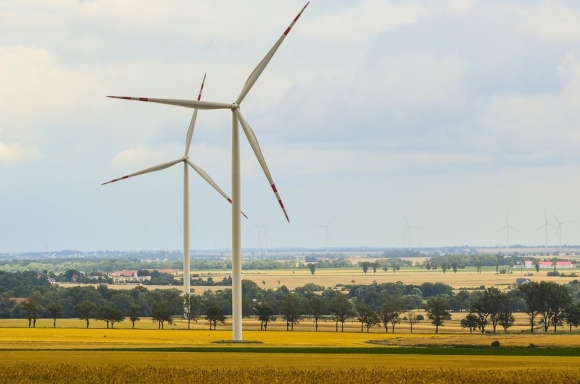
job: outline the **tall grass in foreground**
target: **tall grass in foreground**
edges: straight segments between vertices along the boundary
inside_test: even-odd
[[[270,384],[275,383],[327,383],[331,384],[368,383],[460,383],[491,382],[495,384],[544,382],[549,383],[566,383],[577,382],[577,375],[572,371],[528,369],[503,370],[499,369],[488,370],[466,369],[412,369],[354,368],[341,370],[286,368],[239,368],[217,369],[159,367],[153,366],[140,367],[105,365],[91,367],[67,364],[48,365],[28,364],[4,365],[0,373],[0,383],[62,383],[81,382],[85,384],[92,383],[198,383],[209,384],[242,383]]]

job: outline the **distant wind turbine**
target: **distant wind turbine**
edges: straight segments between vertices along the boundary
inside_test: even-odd
[[[193,168],[197,173],[221,195],[231,203],[233,202],[212,179],[205,171],[193,163],[189,158],[189,153],[195,125],[198,110],[195,108],[187,133],[186,138],[184,155],[181,158],[142,170],[104,183],[102,185],[108,184],[133,177],[166,169],[180,163],[184,163],[184,178],[183,201],[183,243],[184,289],[184,293],[190,294],[190,246],[189,193],[189,178],[188,171],[189,167]],[[200,100],[205,80],[205,75],[204,77],[197,100]]]
[[[544,224],[537,229],[538,230],[545,228],[545,248],[549,247],[548,246],[548,227],[552,227],[557,228],[557,227],[547,221],[547,215],[545,211],[545,220]]]
[[[270,225],[270,222],[269,222],[265,225],[260,221],[258,220],[263,228],[264,228],[265,249],[265,255],[268,256],[268,229],[271,228],[278,226],[279,225]]]
[[[509,238],[509,230],[512,229],[513,229],[519,232],[519,229],[516,228],[510,225],[509,224],[509,217],[507,213],[506,214],[506,226],[503,227],[496,232],[496,233],[501,231],[505,229],[506,231],[507,242],[506,243],[508,248],[510,247]]]
[[[558,226],[555,228],[557,228],[556,233],[557,235],[559,232],[559,249],[561,249],[562,245],[562,225],[565,224],[573,222],[571,221],[561,222],[552,214],[554,218],[558,223]]]
[[[325,225],[316,225],[314,226],[325,228],[325,238],[326,240],[325,245],[325,249],[326,247],[325,253],[328,254],[328,244],[329,232],[328,228],[331,222],[333,221],[334,217]]]
[[[251,224],[258,229],[258,239],[259,251],[259,255],[262,255],[262,250],[261,243],[262,233],[261,226],[258,225],[253,223],[254,222],[249,221],[250,223]]]
[[[412,226],[407,219],[405,215],[405,220],[408,226],[407,229],[401,237],[402,239],[408,232],[408,239],[409,249],[411,249],[412,243],[412,229],[415,228],[424,228],[422,227]]]

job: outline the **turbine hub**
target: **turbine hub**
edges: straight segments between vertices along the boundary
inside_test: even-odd
[[[239,105],[237,103],[233,103],[231,106],[231,110],[234,111],[238,109],[239,109]]]

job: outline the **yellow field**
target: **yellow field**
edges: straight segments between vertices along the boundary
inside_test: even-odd
[[[136,329],[120,328],[116,329],[94,328],[85,329],[81,320],[66,319],[60,321],[65,325],[75,327],[67,328],[18,328],[6,327],[13,321],[1,320],[0,325],[7,328],[0,328],[0,349],[67,349],[90,348],[140,348],[163,347],[214,346],[216,341],[231,340],[231,328],[224,327],[215,331],[204,329],[194,329],[190,330],[173,328],[163,330],[153,329]],[[535,334],[516,332],[489,335],[462,333],[441,333],[437,335],[433,333],[396,333],[334,332],[334,324],[331,331],[292,331],[272,330],[264,331],[244,329],[244,341],[258,341],[262,343],[251,345],[258,347],[302,347],[317,346],[340,347],[374,347],[368,340],[389,346],[464,345],[478,345],[489,346],[492,340],[499,340],[503,346],[526,347],[532,343],[540,347],[580,347],[580,334],[556,333],[558,334],[540,332]]]
[[[355,269],[318,269],[313,276],[309,270],[275,270],[243,271],[242,278],[250,280],[256,283],[263,289],[276,289],[282,285],[292,289],[311,283],[332,288],[338,284],[351,285],[353,280],[357,284],[368,285],[374,283],[400,282],[419,285],[425,282],[442,282],[456,288],[477,288],[483,285],[487,287],[495,286],[501,288],[505,288],[509,285],[514,286],[518,277],[524,277],[528,273],[533,273],[533,276],[526,276],[535,281],[552,281],[562,284],[574,279],[573,277],[549,277],[545,274],[549,271],[545,268],[538,273],[531,270],[525,270],[521,273],[514,269],[512,274],[496,274],[494,269],[485,270],[480,274],[476,273],[475,268],[460,270],[456,273],[449,271],[445,274],[439,269],[435,271],[420,270],[416,268],[404,268],[394,274],[391,270],[386,272],[382,270],[373,275],[372,269],[365,275],[359,267]],[[231,275],[229,271],[195,271],[204,279],[210,276],[217,281]],[[192,286],[195,293],[200,294],[207,290],[222,290],[228,287],[212,286]],[[109,287],[113,289],[132,289],[137,285],[131,284],[117,284]],[[150,289],[165,289],[174,288],[181,289],[181,286],[144,286]],[[80,285],[71,283],[59,283],[63,288]],[[575,272],[580,276],[580,270],[576,269],[561,270],[566,273]]]
[[[211,369],[192,367],[188,368],[149,366],[140,367],[107,365],[94,367],[82,365],[63,364],[53,365],[42,365],[26,363],[18,365],[4,365],[0,375],[0,380],[4,383],[69,383],[73,382],[92,383],[199,383],[208,384],[239,383],[267,384],[278,383],[290,384],[299,383],[374,383],[462,383],[491,382],[499,384],[518,383],[567,383],[576,382],[577,374],[574,370],[557,368],[552,370],[530,369],[501,369],[485,370],[465,368],[419,368],[415,369],[374,367],[366,368],[333,369],[293,367],[283,368],[278,367],[248,368],[246,366]]]
[[[109,329],[78,328],[0,328],[0,383],[67,383],[78,381],[85,383],[155,383],[159,382],[214,383],[334,383],[338,380],[345,383],[420,382],[433,383],[493,381],[497,383],[546,382],[553,383],[576,382],[580,357],[524,356],[466,356],[348,354],[282,353],[270,353],[268,347],[347,347],[386,348],[366,342],[371,339],[389,345],[489,345],[492,340],[500,340],[504,346],[527,346],[531,343],[541,346],[580,346],[580,335],[524,334],[499,335],[431,334],[379,334],[322,332],[244,331],[244,341],[261,341],[261,344],[244,344],[239,346],[255,348],[255,352],[179,352],[124,351],[119,348],[217,347],[234,345],[214,342],[231,339],[231,330],[208,331],[204,330]],[[81,320],[62,320],[72,324]],[[113,351],[98,350],[104,348],[117,350]]]

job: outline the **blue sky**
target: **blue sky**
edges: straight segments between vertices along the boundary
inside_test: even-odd
[[[242,140],[243,208],[252,222],[268,224],[269,247],[324,247],[324,225],[331,220],[329,246],[407,246],[405,215],[413,225],[424,227],[413,232],[413,246],[505,245],[505,233],[496,231],[505,225],[507,213],[513,226],[510,242],[530,245],[543,244],[544,211],[550,221],[574,221],[563,226],[562,243],[580,244],[580,208],[576,176],[580,170],[580,129],[580,5],[573,1],[312,1],[243,103],[244,115],[255,131],[292,223],[286,222],[246,141]],[[105,94],[195,99],[204,73],[208,72],[203,100],[233,102],[248,76],[304,4],[297,0],[203,1],[94,0],[4,1],[0,11],[0,253],[48,249],[180,249],[178,223],[181,219],[182,170],[178,167],[103,187],[99,183],[181,156],[191,109],[107,99]],[[228,194],[230,189],[230,114],[225,111],[200,111],[191,152],[192,160],[207,171]],[[230,248],[230,206],[194,174],[191,178],[192,249]],[[258,230],[248,222],[243,223],[243,247],[258,247]],[[548,241],[557,245],[558,239],[551,228]]]

